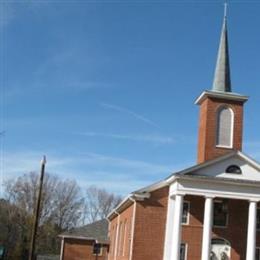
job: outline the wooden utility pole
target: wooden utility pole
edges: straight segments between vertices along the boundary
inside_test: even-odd
[[[35,244],[37,232],[39,218],[41,199],[42,190],[44,175],[46,162],[46,158],[44,155],[43,158],[41,162],[41,171],[39,187],[37,201],[36,209],[34,217],[34,223],[33,228],[31,241],[30,248],[29,260],[35,260],[34,255],[35,248]]]

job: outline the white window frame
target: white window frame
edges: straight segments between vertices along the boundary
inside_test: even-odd
[[[226,221],[225,225],[214,225],[214,203],[223,203],[222,200],[214,200],[213,203],[213,222],[212,224],[213,228],[226,228],[228,227],[229,219],[229,214],[227,211],[226,216]]]
[[[217,109],[216,118],[216,136],[215,141],[216,145],[214,145],[218,148],[223,148],[232,149],[234,144],[234,113],[233,109],[228,106],[224,105],[222,105]],[[230,138],[231,138],[229,147],[228,145],[226,145],[218,144],[219,126],[219,118],[220,112],[224,109],[228,109],[231,113],[231,133]]]
[[[181,245],[184,245],[185,247],[185,253],[184,260],[187,260],[188,250],[188,244],[185,242],[181,242],[180,247],[181,250]]]
[[[189,225],[190,221],[190,201],[184,201],[183,204],[184,206],[185,203],[189,205],[188,206],[187,221],[186,222],[182,222],[182,225],[186,226],[184,225]],[[182,218],[183,216],[183,211],[182,213]]]

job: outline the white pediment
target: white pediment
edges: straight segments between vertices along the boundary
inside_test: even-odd
[[[210,176],[210,177],[234,179],[245,180],[256,181],[260,181],[260,172],[259,165],[255,162],[248,158],[242,154],[235,154],[231,157],[227,158],[223,158],[223,160],[215,161],[217,162],[201,167],[196,168],[191,172],[187,174],[205,176]],[[228,173],[226,172],[227,168],[232,165],[236,165],[239,166],[242,172],[241,174],[233,173]]]

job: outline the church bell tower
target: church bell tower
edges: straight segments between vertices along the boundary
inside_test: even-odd
[[[198,145],[198,155],[197,162],[202,163],[233,151],[236,150],[242,151],[243,119],[243,105],[248,99],[248,97],[232,92],[231,83],[228,40],[226,6],[225,8],[225,12],[220,41],[212,89],[204,91],[197,99],[195,103],[200,106],[199,128]]]

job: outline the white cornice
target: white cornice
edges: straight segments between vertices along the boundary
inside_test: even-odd
[[[203,91],[201,95],[195,100],[195,104],[198,105],[199,105],[206,99],[204,98],[210,97],[214,98],[230,100],[237,101],[245,102],[247,101],[249,97],[247,96],[242,95],[230,92],[224,92],[210,91],[206,90],[208,91]]]
[[[169,195],[174,196],[180,193],[185,195],[206,196],[211,196],[223,198],[236,199],[260,201],[260,182],[235,180],[233,179],[215,178],[211,177],[199,176],[192,175],[194,176],[179,176],[175,179],[178,185],[171,185]]]

